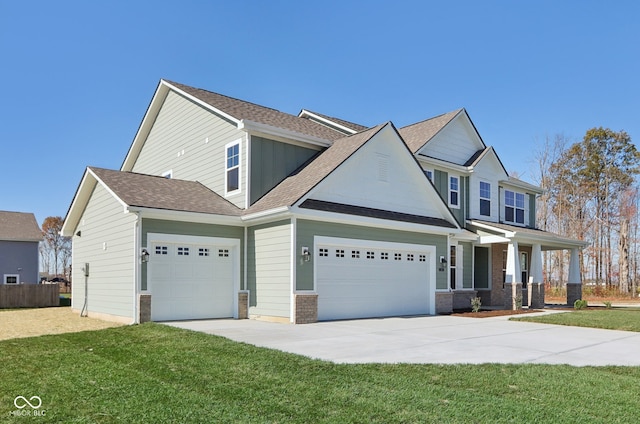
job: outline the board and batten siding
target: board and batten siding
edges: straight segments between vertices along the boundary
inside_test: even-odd
[[[97,183],[74,234],[80,231],[81,235],[74,235],[72,239],[73,247],[73,266],[72,307],[79,310],[83,309],[84,299],[85,278],[83,270],[85,263],[89,263],[89,275],[86,281],[88,285],[88,302],[87,306],[89,314],[98,313],[133,318],[133,313],[135,282],[135,267],[136,253],[134,244],[136,215],[124,213],[122,205],[101,185]]]
[[[245,133],[237,129],[235,125],[210,111],[174,92],[169,91],[139,155],[131,171],[153,175],[161,175],[172,170],[172,178],[187,180],[196,180],[222,196],[225,195],[226,154],[225,145],[241,139],[240,173],[241,189],[239,193],[227,197],[227,199],[241,208],[245,207],[245,194],[247,186],[246,175],[246,138]]]
[[[35,284],[39,283],[39,243],[27,241],[0,241],[0,284],[4,284],[4,275],[18,275],[20,284]]]
[[[233,270],[240,273],[241,290],[244,279],[244,231],[243,227],[227,226],[211,224],[185,222],[143,218],[142,221],[142,236],[141,245],[149,250],[148,241],[148,233],[211,237],[234,239],[240,240],[240,247],[239,251],[240,257],[240,270]],[[147,263],[141,265],[141,290],[147,290]]]
[[[250,303],[249,314],[253,316],[284,317],[290,317],[291,294],[291,236],[292,226],[289,220],[252,227],[248,228],[248,240],[247,267],[248,285],[250,293]]]
[[[310,247],[312,260],[305,262],[296,259],[296,290],[314,290],[313,264],[315,248],[314,241],[314,236],[323,236],[387,242],[427,245],[436,247],[436,258],[441,255],[448,256],[447,247],[447,237],[443,235],[428,234],[404,231],[400,231],[362,226],[340,224],[298,219],[296,223],[296,252],[301,252],[302,247]],[[447,279],[448,273],[436,271],[436,288],[446,290],[448,281]]]
[[[448,207],[458,222],[463,224],[466,219],[466,215],[467,205],[469,201],[469,177],[463,176],[456,174],[451,175],[459,177],[459,193],[458,197],[459,201],[459,208]],[[434,170],[434,185],[447,206],[449,204],[449,173],[441,170]]]
[[[252,204],[269,191],[304,163],[318,153],[318,150],[307,148],[300,146],[272,140],[253,135],[251,138],[251,164],[250,203]]]
[[[465,242],[460,242],[459,245],[463,247],[463,277],[462,281],[463,285],[463,289],[473,289],[473,272],[472,268],[473,258],[473,244]]]

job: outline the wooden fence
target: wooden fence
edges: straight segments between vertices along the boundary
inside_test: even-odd
[[[14,285],[4,284],[0,284],[0,309],[11,308],[36,307],[46,307],[59,306],[59,286],[56,284],[18,284]]]

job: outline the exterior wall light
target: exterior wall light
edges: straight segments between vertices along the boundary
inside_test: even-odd
[[[302,247],[301,249],[301,253],[303,261],[305,262],[309,262],[310,260],[310,251],[309,247]]]
[[[148,251],[146,250],[148,249],[142,249],[141,255],[141,259],[142,263],[146,263],[149,262],[149,258],[150,256]]]

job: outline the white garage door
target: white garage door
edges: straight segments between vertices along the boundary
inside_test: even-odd
[[[148,286],[151,292],[151,319],[155,321],[197,319],[233,317],[234,308],[234,263],[233,256],[236,251],[233,246],[216,244],[158,241],[149,243],[150,259],[148,265]]]
[[[427,314],[435,312],[435,275],[434,264],[435,247],[418,245],[320,237],[316,237],[315,248],[315,264],[316,288],[318,295],[318,320],[325,320]]]

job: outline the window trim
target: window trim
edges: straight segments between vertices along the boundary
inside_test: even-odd
[[[14,285],[19,285],[20,283],[20,275],[18,274],[4,274],[3,279],[3,284]],[[10,277],[15,277],[16,279],[16,283],[8,283],[7,280]]]
[[[434,176],[434,172],[436,172],[432,169],[428,169],[424,168],[423,171],[423,172],[428,179],[433,183],[435,183]],[[430,177],[428,174],[428,173],[432,175]]]
[[[449,207],[453,208],[460,209],[460,183],[461,177],[454,175],[449,175],[448,188],[448,203]],[[456,193],[457,201],[455,204],[451,202],[452,193]],[[456,178],[456,182],[457,188],[452,190],[452,179]]]
[[[235,195],[241,193],[242,183],[242,139],[239,139],[232,142],[226,144],[224,150],[224,184],[225,196]],[[228,162],[229,158],[228,153],[228,149],[238,145],[238,161],[237,165],[228,168]],[[228,181],[229,172],[235,169],[239,170],[238,171],[238,188],[230,191],[227,189],[229,188]]]
[[[525,226],[527,221],[526,216],[527,212],[526,207],[526,194],[514,190],[504,189],[504,221],[512,224],[517,225]],[[507,193],[513,193],[513,204],[507,204]],[[507,208],[513,209],[513,220],[509,220],[507,217]],[[518,195],[521,195],[523,200],[522,207],[517,206],[518,204]],[[518,211],[522,211],[522,222],[517,221]]]
[[[491,217],[491,183],[486,181],[479,181],[479,205],[478,203],[479,209],[479,216],[490,217]],[[489,205],[489,211],[488,215],[483,214],[482,211],[482,203],[483,201],[487,201]],[[489,190],[488,197],[483,197],[483,191],[482,187],[483,183],[487,185]]]

